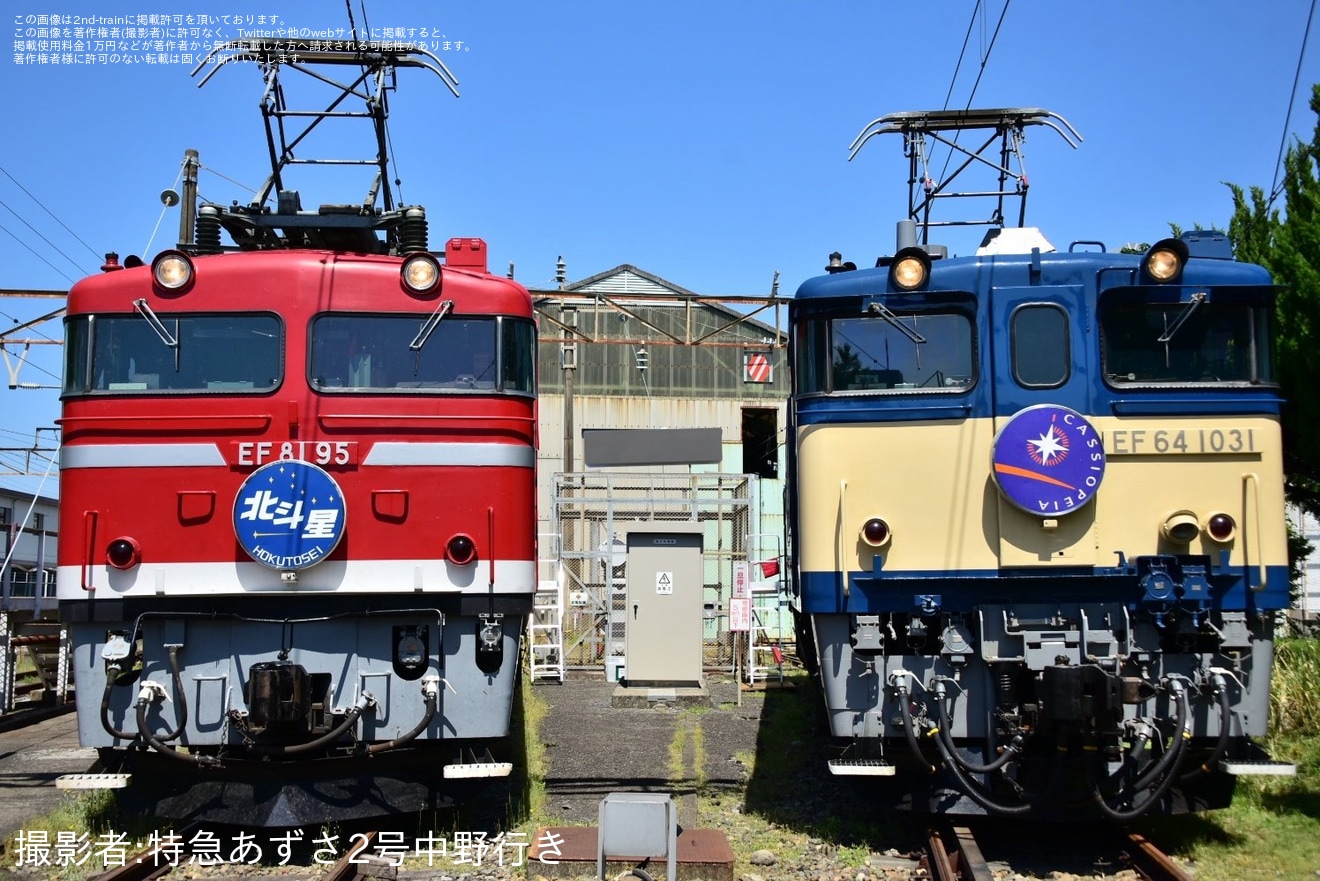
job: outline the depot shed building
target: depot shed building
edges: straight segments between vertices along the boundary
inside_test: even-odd
[[[623,620],[620,591],[626,570],[625,535],[640,523],[700,522],[704,565],[705,664],[712,668],[731,668],[736,656],[728,618],[736,567],[749,565],[760,590],[778,587],[778,577],[764,575],[783,554],[784,428],[788,383],[786,368],[786,304],[775,288],[760,296],[703,296],[627,263],[570,284],[565,279],[549,289],[532,289],[539,328],[540,447],[538,508],[542,581],[558,578],[564,585],[563,657],[569,668],[598,668],[620,659]],[[757,624],[780,631],[778,608]]]

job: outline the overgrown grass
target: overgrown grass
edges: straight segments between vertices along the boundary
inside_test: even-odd
[[[542,823],[546,820],[545,811],[547,795],[545,781],[547,767],[545,747],[540,738],[541,725],[549,709],[547,701],[535,691],[529,669],[524,668],[520,683],[511,724],[515,744],[513,761],[516,773],[520,773],[519,784],[510,795],[510,821],[524,825]]]
[[[1233,804],[1227,809],[1193,817],[1174,817],[1151,822],[1163,846],[1195,861],[1198,881],[1237,881],[1314,878],[1320,866],[1320,639],[1286,639],[1278,642],[1271,694],[1271,733],[1263,744],[1276,760],[1296,763],[1297,777],[1239,777]]]
[[[126,830],[111,790],[90,790],[66,795],[53,811],[25,822],[21,830],[0,846],[1,862],[5,867],[14,867],[23,859],[30,863],[42,858],[36,855],[42,851],[53,865],[43,867],[48,877],[65,881],[78,881],[105,869],[93,856],[81,866],[74,864],[82,852],[94,854],[100,844],[108,844],[110,839],[101,836],[126,836],[128,851],[136,849],[132,843],[144,837],[152,829],[141,822]],[[25,856],[19,849],[23,843],[38,849]],[[58,865],[60,851],[73,855],[64,860],[68,865]]]
[[[876,814],[865,795],[847,781],[832,777],[825,771],[829,739],[823,732],[814,684],[804,670],[785,671],[786,687],[748,696],[764,702],[754,750],[739,753],[737,759],[749,769],[749,781],[739,806],[744,814],[728,835],[736,855],[743,861],[756,849],[770,850],[780,861],[779,865],[791,864],[809,852],[830,852],[836,861],[861,869],[871,853],[911,843],[910,818]],[[730,809],[728,794],[715,797],[712,812]]]

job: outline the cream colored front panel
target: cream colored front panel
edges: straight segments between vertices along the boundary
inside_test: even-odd
[[[867,519],[878,516],[888,522],[894,535],[884,550],[886,570],[991,570],[997,566],[994,488],[988,477],[992,426],[988,419],[808,426],[798,431],[799,520],[802,535],[796,549],[804,571],[871,570],[875,552],[860,540],[860,528]]]
[[[1280,432],[1276,419],[1264,416],[1145,417],[1135,418],[1107,417],[1090,420],[1103,437],[1107,459],[1106,472],[1096,498],[1099,544],[1104,550],[1123,548],[1130,554],[1201,554],[1217,556],[1221,547],[1231,550],[1231,565],[1285,565],[1287,558]],[[1182,509],[1194,514],[1202,528],[1216,511],[1230,514],[1238,525],[1236,538],[1223,546],[1202,535],[1188,544],[1175,543],[1162,535],[1161,526],[1168,516]]]
[[[1221,549],[1229,549],[1231,565],[1282,565],[1287,561],[1279,429],[1275,420],[1265,416],[1141,418],[1088,417],[1104,438],[1107,461],[1103,482],[1090,504],[1054,519],[1027,514],[1004,501],[990,476],[993,427],[990,420],[819,425],[799,429],[799,557],[804,571],[871,571],[875,551],[860,540],[860,527],[871,516],[888,521],[894,537],[882,551],[887,571],[990,571],[1000,567],[1111,567],[1119,564],[1119,551],[1128,557],[1159,554],[1218,556]],[[1216,511],[1230,514],[1239,526],[1234,539],[1221,545],[1202,534],[1188,544],[1175,543],[1161,533],[1164,520],[1179,510],[1192,511],[1202,528]]]

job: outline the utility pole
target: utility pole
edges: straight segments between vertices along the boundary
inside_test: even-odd
[[[197,198],[198,170],[200,166],[198,150],[188,148],[185,152],[185,159],[182,185],[183,189],[178,242],[180,247],[186,247],[195,244],[195,230]]]
[[[561,345],[561,366],[563,370],[564,396],[564,437],[563,472],[568,475],[574,471],[575,454],[574,443],[574,402],[573,398],[574,374],[576,367],[576,343],[575,339],[578,317],[576,306],[566,306],[560,299],[561,311],[562,337],[564,341]],[[566,290],[566,265],[561,255],[556,262],[556,280],[561,293]]]

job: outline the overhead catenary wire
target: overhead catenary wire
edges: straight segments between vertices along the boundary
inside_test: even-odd
[[[8,178],[77,241],[83,245],[96,260],[101,260],[103,255],[99,254],[53,213],[44,204],[5,169],[0,166],[0,172]]]
[[[996,26],[989,43],[981,57],[977,76],[964,106],[964,111],[970,109],[983,75],[986,69],[992,51],[1005,19],[1011,0],[1005,0]],[[950,148],[940,173],[942,181],[955,152]],[[961,130],[954,132],[953,144],[957,144]],[[974,24],[977,9],[973,9],[973,22]],[[960,67],[962,58],[961,54],[958,63]],[[945,110],[949,100],[946,96]],[[977,7],[980,8],[980,0],[977,0]],[[969,22],[969,37],[972,26]],[[952,82],[949,93],[952,94]]]
[[[27,530],[32,515],[40,496],[41,490],[54,467],[55,463],[52,459],[43,473],[26,512],[18,523],[18,531],[20,535]],[[13,541],[0,567],[0,571],[8,569],[16,551],[21,544],[17,541]]]
[[[0,224],[0,230],[7,234],[54,271],[72,284],[75,280],[62,270],[57,267],[10,230],[2,224]]]
[[[32,232],[36,235],[52,249],[66,260],[76,269],[80,272],[86,271],[77,262],[52,242],[42,233],[33,226],[17,211],[1,199],[0,205],[12,214]]]
[[[213,174],[253,195],[257,194],[258,188],[249,186],[228,176],[205,164],[199,163],[198,166],[199,171],[204,171]]]
[[[961,67],[977,18],[977,14],[981,9],[981,1],[977,0],[974,6],[962,47],[954,70],[942,109],[947,110]]]
[[[1280,174],[1283,163],[1290,124],[1292,109],[1296,99],[1296,95],[1306,49],[1309,39],[1309,34],[1316,9],[1316,0],[1311,1],[1293,81],[1283,127],[1267,208],[1271,207],[1283,190],[1284,182],[1280,180]]]

